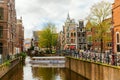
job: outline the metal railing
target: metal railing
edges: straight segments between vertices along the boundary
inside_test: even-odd
[[[120,66],[120,54],[113,54],[109,52],[105,53],[99,53],[87,51],[76,53],[75,51],[71,50],[62,50],[64,51],[59,51],[61,52],[57,54],[60,54],[64,56],[70,56],[76,58],[77,58],[88,61],[95,62],[99,62],[105,64],[113,65],[118,66]]]

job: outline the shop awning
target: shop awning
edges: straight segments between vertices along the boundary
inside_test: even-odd
[[[76,46],[72,45],[68,48],[73,49],[75,49],[75,47]]]

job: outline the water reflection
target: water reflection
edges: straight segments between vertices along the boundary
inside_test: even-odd
[[[3,77],[2,78],[1,80],[88,80],[75,73],[67,69],[63,68],[55,68],[41,67],[32,66],[29,62],[30,61],[26,61],[25,64],[26,65],[24,65],[20,63],[16,66],[13,68],[15,69],[13,69]]]
[[[65,70],[65,80],[89,80],[83,77],[84,76],[79,75],[76,73],[70,70],[66,69]]]
[[[38,67],[34,67],[32,68],[33,76],[34,78],[38,80],[65,80],[65,75],[64,70],[66,69],[54,68],[42,68]]]
[[[37,80],[89,80],[79,75],[78,74],[71,71],[67,69],[63,68],[47,68],[33,67],[32,70],[33,74],[33,78]]]

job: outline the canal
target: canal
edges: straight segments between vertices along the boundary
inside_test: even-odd
[[[17,65],[4,76],[0,79],[1,80],[89,80],[81,76],[76,73],[73,73],[75,72],[69,70],[65,68],[60,68],[56,67],[52,68],[54,67],[46,67],[36,66],[32,66],[34,65],[29,63],[30,58],[28,56],[25,62],[26,63],[22,63],[22,62]]]

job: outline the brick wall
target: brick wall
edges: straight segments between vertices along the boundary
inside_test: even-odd
[[[117,41],[116,38],[117,40],[116,35],[116,33],[120,33],[120,0],[115,0],[115,3],[113,5],[113,10],[112,8],[113,16],[113,22],[114,30],[113,35],[114,33],[113,38],[114,49],[113,47],[114,50],[114,53],[117,53],[117,45],[118,45],[116,41]]]

